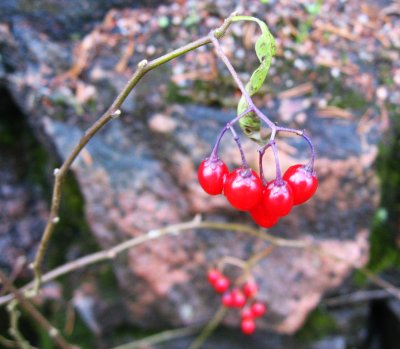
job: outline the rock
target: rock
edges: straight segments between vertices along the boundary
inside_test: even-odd
[[[177,126],[175,121],[169,116],[161,114],[154,114],[149,121],[149,125],[148,125],[151,131],[161,133],[170,133],[174,131],[176,127]]]
[[[31,135],[24,125],[23,116],[4,89],[0,88],[0,113],[2,117],[0,121],[0,239],[0,266],[6,270],[15,277],[25,278],[30,276],[27,265],[32,259],[36,250],[36,245],[44,228],[48,214],[47,205],[43,198],[43,194],[38,185],[32,182],[32,176],[27,175],[32,168],[30,161],[35,158],[34,152],[37,152],[36,145]]]
[[[34,2],[19,0],[3,0],[0,6],[0,21],[6,21],[11,17],[21,16],[30,18],[40,30],[57,40],[64,40],[68,38],[68,35],[81,33],[92,29],[96,21],[100,20],[108,10],[112,8],[131,7],[139,7],[128,0],[85,0],[75,3],[65,0],[38,0]],[[162,3],[162,1],[145,0],[138,6],[153,6]]]
[[[209,220],[252,224],[248,215],[233,211],[223,197],[210,197],[203,193],[196,180],[196,169],[201,160],[209,154],[220,129],[235,116],[233,108],[225,110],[192,104],[167,108],[162,104],[169,92],[169,70],[164,68],[150,73],[122,108],[122,114],[94,137],[71,167],[84,196],[86,218],[100,246],[106,248],[155,228],[191,219],[197,212]],[[374,110],[368,123],[360,123],[357,118],[322,118],[317,115],[315,107],[318,96],[314,100],[298,98],[295,104],[270,98],[266,112],[274,121],[279,119],[275,112],[290,109],[291,114],[305,113],[306,118],[291,117],[288,126],[297,127],[298,121],[312,138],[318,153],[316,168],[321,185],[314,198],[283,220],[270,232],[277,236],[314,241],[322,253],[292,248],[275,248],[269,257],[257,264],[252,270],[261,287],[260,298],[268,303],[270,311],[258,327],[290,335],[302,326],[308,314],[319,302],[324,293],[340,284],[353,268],[363,266],[368,260],[368,233],[371,218],[378,201],[378,187],[373,167],[382,130]],[[130,44],[130,36],[153,47],[151,55],[159,55],[171,46],[190,41],[186,30],[172,39],[168,32],[162,32],[156,20],[161,13],[156,11],[127,9],[123,11],[114,10],[76,45],[67,38],[57,42],[34,21],[24,17],[12,17],[2,44],[8,64],[4,69],[6,85],[27,115],[30,123],[49,149],[65,159],[86,129],[108,106],[141,59],[146,58],[146,51],[132,53],[125,61],[120,61]],[[203,322],[211,316],[219,302],[205,281],[206,270],[225,255],[245,259],[269,246],[264,242],[238,233],[204,231],[188,232],[161,238],[135,248],[112,262],[130,321],[147,329]],[[279,138],[278,145],[282,169],[308,158],[308,146],[298,138]],[[221,146],[221,156],[231,168],[240,166],[240,156],[231,137],[227,134]],[[257,147],[249,141],[242,141],[251,166],[257,167]],[[265,163],[267,175],[273,177],[271,158],[266,158]],[[196,71],[197,53],[193,53],[187,64]],[[227,316],[226,325],[237,326],[237,317]],[[172,5],[163,8],[163,12],[174,13]],[[237,269],[228,269],[228,274],[237,275]],[[82,87],[89,87],[89,93],[83,93]],[[210,28],[201,27],[200,31],[208,32]],[[223,89],[217,88],[221,99]],[[357,117],[362,115],[355,109]]]
[[[338,336],[334,336],[336,337],[329,337],[317,342],[312,344],[313,345],[309,348],[316,349],[345,349],[346,347],[346,341],[344,337]]]

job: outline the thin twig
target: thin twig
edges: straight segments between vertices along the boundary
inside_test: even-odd
[[[0,336],[0,344],[2,345],[6,348],[19,348],[19,346],[17,342],[10,340],[7,338],[1,335]]]
[[[19,303],[15,300],[9,304],[7,308],[10,318],[10,326],[9,331],[10,335],[14,338],[16,345],[21,349],[31,349],[31,347],[30,343],[26,340],[22,334],[19,329],[19,319],[21,314],[17,307]]]
[[[0,277],[5,288],[14,295],[15,298],[21,306],[49,335],[61,349],[68,349],[77,348],[70,345],[64,338],[61,334],[58,329],[51,325],[43,315],[31,304],[19,290],[15,288],[4,273],[0,269]],[[30,345],[26,347],[30,349]]]
[[[156,344],[161,343],[175,339],[184,337],[189,336],[199,331],[199,326],[190,326],[192,327],[187,327],[176,329],[164,331],[130,343],[124,344],[111,349],[133,349],[146,348],[152,345]]]
[[[199,335],[192,343],[188,349],[199,349],[204,342],[218,326],[220,324],[224,317],[227,311],[225,307],[221,306],[220,306],[214,316],[207,324]]]
[[[386,289],[379,289],[377,290],[371,290],[359,291],[344,295],[333,297],[327,298],[323,300],[323,304],[329,307],[334,307],[347,305],[355,303],[367,302],[373,300],[380,299],[384,299],[388,298],[392,296]]]
[[[94,253],[85,256],[60,266],[47,273],[42,276],[42,283],[46,283],[75,270],[103,261],[113,259],[119,254],[131,248],[154,239],[167,235],[190,231],[194,229],[206,229],[232,231],[245,234],[267,241],[276,246],[295,248],[303,248],[310,246],[311,242],[299,240],[292,240],[277,238],[267,233],[265,230],[253,228],[250,226],[232,223],[220,223],[208,221],[201,222],[198,215],[194,220],[187,222],[181,223],[150,231],[144,234],[121,243],[109,249]],[[4,296],[0,297],[0,305],[6,304],[14,298],[12,293]],[[34,282],[30,282],[19,290],[25,292],[32,288]]]
[[[374,283],[384,289],[389,293],[394,296],[398,299],[400,299],[400,289],[396,287],[390,283],[379,277],[365,267],[361,267],[357,269],[366,276]]]

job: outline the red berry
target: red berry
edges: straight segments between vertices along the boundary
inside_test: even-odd
[[[201,163],[198,169],[198,180],[201,186],[205,192],[211,195],[217,195],[222,193],[225,178],[229,171],[227,167],[223,161],[217,158],[214,159],[206,158]]]
[[[233,301],[232,293],[231,292],[228,292],[224,293],[221,300],[222,304],[226,307],[232,307],[234,306]]]
[[[243,319],[241,323],[241,329],[243,333],[247,335],[252,335],[250,334],[254,333],[255,329],[256,328],[255,323],[253,319],[245,318],[247,319]]]
[[[244,319],[253,319],[254,317],[253,312],[250,310],[252,309],[247,307],[241,310],[241,318]]]
[[[318,186],[318,180],[315,173],[306,167],[305,165],[298,164],[288,168],[284,174],[283,179],[287,181],[290,186],[291,186],[293,194],[293,204],[298,205],[303,203],[310,199],[315,192]]]
[[[292,190],[289,184],[284,180],[280,183],[276,180],[271,180],[267,185],[264,192],[263,202],[265,207],[267,207],[271,215],[276,216],[283,216],[287,215],[290,211],[293,205],[293,197]]]
[[[213,269],[209,271],[207,275],[208,280],[211,285],[214,285],[217,280],[221,277],[221,273],[220,271],[216,269]]]
[[[263,199],[259,204],[252,209],[250,210],[250,214],[255,223],[256,223],[260,226],[265,228],[269,228],[273,226],[278,222],[279,218],[278,216],[271,215],[269,211],[264,204]]]
[[[256,206],[262,200],[262,183],[258,175],[253,170],[249,169],[237,168],[226,177],[224,188],[224,193],[231,205],[239,210],[247,211]]]
[[[246,303],[246,298],[242,291],[238,289],[234,289],[233,291],[232,289],[232,302],[234,307],[238,308],[242,308]]]
[[[259,302],[255,302],[257,303],[252,304],[251,309],[251,311],[254,317],[259,317],[263,316],[266,312],[267,309],[266,308],[265,304]]]
[[[230,283],[229,279],[223,275],[221,275],[215,282],[213,285],[215,290],[219,293],[223,293],[229,289]]]
[[[242,288],[243,292],[246,297],[246,298],[250,298],[254,297],[257,293],[258,292],[258,288],[257,284],[253,281],[249,281],[245,283]]]

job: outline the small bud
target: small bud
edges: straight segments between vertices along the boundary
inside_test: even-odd
[[[121,115],[121,111],[122,110],[118,109],[114,111],[111,115],[112,118],[117,118]]]
[[[138,63],[138,68],[141,69],[142,69],[147,65],[148,61],[146,59],[142,60],[142,61]]]
[[[49,332],[50,337],[56,337],[59,333],[59,332],[56,328],[52,327]]]
[[[53,175],[56,176],[57,176],[60,171],[60,169],[59,168],[55,168],[53,172]]]
[[[147,234],[149,238],[155,238],[159,236],[160,236],[160,234],[159,230],[150,230]]]
[[[197,213],[193,219],[193,223],[196,224],[197,224],[201,223],[202,219],[202,215],[198,213],[198,215]]]
[[[116,252],[114,251],[108,251],[107,254],[107,258],[112,259],[114,259],[116,255]]]
[[[61,219],[57,216],[53,218],[52,221],[54,224],[57,224],[60,220]]]

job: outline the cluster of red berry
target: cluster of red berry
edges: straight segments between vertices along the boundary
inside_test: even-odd
[[[290,167],[284,174],[282,178],[279,174],[276,179],[266,182],[263,177],[261,170],[260,176],[250,168],[242,167],[229,172],[228,168],[225,163],[212,153],[211,158],[207,158],[202,161],[198,169],[198,181],[205,192],[211,195],[217,195],[223,193],[232,206],[241,211],[248,211],[255,222],[259,225],[266,228],[272,227],[278,222],[279,218],[288,214],[291,210],[293,205],[298,205],[303,203],[309,199],[315,192],[318,185],[318,181],[316,175],[311,166],[298,164]]]
[[[261,317],[265,314],[267,309],[265,304],[255,300],[255,297],[258,291],[258,285],[253,281],[246,281],[241,288],[235,287],[230,290],[231,282],[227,277],[217,269],[213,269],[208,272],[208,281],[218,293],[222,294],[221,301],[224,306],[228,308],[235,308],[240,309],[241,321],[241,329],[243,333],[249,335],[253,333],[256,328],[255,319]]]

